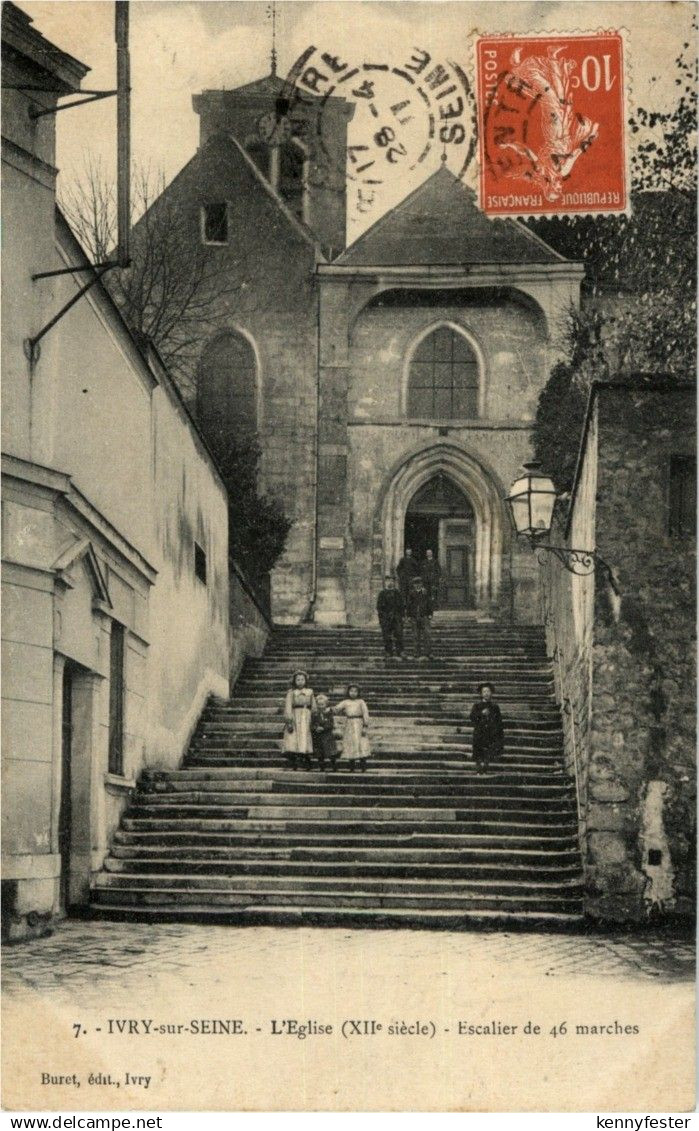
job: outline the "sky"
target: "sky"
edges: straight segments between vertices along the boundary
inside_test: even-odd
[[[675,96],[675,59],[691,36],[692,5],[671,0],[620,0],[616,2],[531,2],[412,0],[281,0],[277,4],[278,74],[285,75],[309,44],[358,64],[375,58],[400,66],[417,46],[430,52],[434,59],[457,63],[472,75],[473,32],[568,32],[623,27],[627,39],[628,105],[660,110],[671,107]],[[233,88],[269,73],[271,30],[266,0],[131,0],[132,148],[134,163],[162,170],[168,182],[192,155],[197,147],[198,121],[191,104],[191,94],[205,88]],[[116,80],[112,0],[20,0],[19,6],[33,18],[35,27],[54,43],[92,68],[83,84],[87,88],[112,88]],[[57,115],[57,163],[61,171],[58,185],[78,179],[88,158],[99,158],[110,175],[116,165],[115,101],[111,98],[80,109],[71,109]],[[439,166],[440,148],[434,145],[425,160],[411,173],[399,172],[375,190],[371,208],[359,214],[355,194],[349,193],[348,237],[352,240]]]

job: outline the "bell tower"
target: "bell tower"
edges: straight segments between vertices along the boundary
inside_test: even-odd
[[[271,73],[264,78],[233,90],[206,90],[193,96],[193,106],[200,119],[200,148],[216,133],[232,135],[253,160],[262,174],[291,210],[311,228],[329,258],[334,258],[346,245],[346,186],[345,169],[348,123],[355,108],[342,97],[318,97],[280,78],[276,73],[276,59],[273,54]]]

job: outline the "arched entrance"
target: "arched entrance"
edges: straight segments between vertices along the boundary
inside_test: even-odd
[[[393,572],[407,545],[406,537],[416,538],[413,551],[421,557],[423,545],[434,549],[436,535],[438,555],[444,574],[453,569],[454,588],[448,599],[452,607],[487,609],[498,601],[501,581],[503,545],[506,531],[503,503],[504,489],[480,462],[458,445],[447,441],[437,443],[408,457],[394,473],[387,487],[381,510],[384,574]]]
[[[454,609],[475,607],[475,515],[469,499],[443,471],[438,471],[435,476],[415,492],[407,507],[404,530],[404,546],[412,548],[414,558],[422,562],[430,549],[441,567],[441,581],[437,601],[437,606]]]

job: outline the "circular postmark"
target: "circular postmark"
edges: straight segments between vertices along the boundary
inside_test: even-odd
[[[377,187],[418,171],[435,149],[458,170],[457,175],[463,178],[473,158],[476,146],[475,103],[467,76],[458,64],[436,60],[427,50],[415,47],[409,57],[396,65],[387,62],[351,61],[312,45],[296,60],[285,79],[283,93],[277,101],[277,119],[288,118],[292,132],[312,150],[311,176],[325,185],[353,189],[357,212],[371,212]],[[338,130],[338,121],[344,116],[346,123],[346,129]]]

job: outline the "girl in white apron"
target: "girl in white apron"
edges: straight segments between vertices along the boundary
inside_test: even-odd
[[[316,706],[313,690],[308,686],[308,677],[306,672],[297,670],[292,677],[291,683],[285,699],[284,708],[285,725],[282,746],[283,751],[289,759],[292,769],[298,769],[299,756],[305,769],[311,769],[310,756],[313,750],[311,726],[311,714]]]
[[[347,686],[346,698],[333,708],[334,713],[344,716],[342,743],[342,750],[339,761],[348,763],[350,772],[354,772],[356,765],[359,764],[359,770],[363,772],[367,770],[367,758],[372,754],[368,736],[369,714],[365,701],[361,698],[359,687],[353,683]]]

